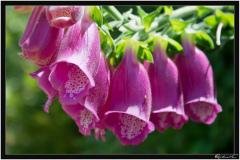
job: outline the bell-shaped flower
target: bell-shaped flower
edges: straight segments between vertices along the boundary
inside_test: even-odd
[[[40,7],[36,6],[38,7],[34,7],[33,11],[30,17],[24,33],[21,39],[20,40],[19,44],[22,50],[23,57],[27,59],[40,66],[44,66],[48,65],[55,60],[58,49],[64,33],[64,30],[53,27],[50,26],[46,17],[45,11],[46,7]]]
[[[152,97],[152,109],[151,120],[154,124],[158,131],[162,132],[166,129],[170,127],[177,129],[182,127],[186,122],[189,118],[185,115],[184,110],[183,99],[181,91],[180,86],[179,76],[177,68],[173,61],[169,58],[167,56],[164,49],[162,49],[160,45],[156,45],[153,55],[154,59],[154,63],[149,64],[148,71],[150,81],[151,85]]]
[[[49,22],[51,26],[53,26],[59,28],[65,28],[70,26],[74,24],[78,21],[81,21],[82,18],[84,13],[84,6],[49,6],[46,11],[46,14]]]
[[[200,122],[205,124],[209,124],[213,123],[218,113],[222,111],[221,106],[217,102],[214,88],[214,84],[213,71],[210,63],[207,57],[204,53],[188,40],[184,39],[183,42],[184,54],[178,54],[175,60],[177,66],[179,71],[182,89],[184,98],[185,108],[186,113],[193,121]]]
[[[116,69],[112,77],[110,86],[108,107],[105,116],[105,121],[106,127],[112,131],[118,138],[122,144],[128,144],[135,145],[139,144],[145,140],[150,132],[154,131],[154,126],[152,122],[149,121],[150,117],[151,107],[151,100],[152,102],[151,93],[151,88],[150,83],[147,72],[142,64],[138,61],[134,52],[132,49],[127,47],[125,54],[122,61]]]
[[[49,110],[49,108],[52,103],[54,99],[57,95],[57,91],[54,89],[50,83],[48,77],[49,79],[50,69],[47,67],[46,67],[39,69],[40,70],[34,72],[30,74],[33,78],[37,80],[38,82],[39,87],[47,94],[48,98],[48,99],[45,104],[44,109],[45,112],[48,112]]]
[[[97,27],[95,23],[93,23],[87,28],[86,32],[82,33],[81,27],[81,23],[80,21],[70,27],[69,27],[62,41],[58,54],[57,59],[51,66],[51,71],[49,79],[54,88],[59,91],[59,99],[61,103],[66,105],[75,104],[82,102],[83,103],[84,98],[89,91],[89,89],[95,86],[94,76],[96,75],[99,64],[100,54],[100,40],[98,31]]]
[[[62,104],[63,109],[76,123],[79,128],[79,132],[83,134],[84,135],[89,135],[91,134],[91,130],[97,127],[97,123],[99,122],[101,117],[99,114],[107,99],[110,81],[109,72],[108,66],[107,66],[103,57],[102,55],[100,58],[100,62],[98,70],[96,76],[94,77],[95,83],[95,87],[91,88],[88,93],[83,104],[77,103],[79,104],[69,105]]]

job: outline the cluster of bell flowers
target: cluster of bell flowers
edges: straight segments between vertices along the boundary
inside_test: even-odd
[[[63,110],[73,119],[78,127],[81,134],[89,136],[94,129],[95,137],[105,140],[105,130],[108,129],[113,132],[123,145],[136,145],[142,143],[155,128],[161,133],[168,128],[180,129],[190,119],[196,122],[207,124],[212,124],[221,110],[221,106],[217,103],[212,68],[205,54],[186,38],[182,42],[184,53],[178,54],[172,59],[167,56],[164,49],[161,46],[161,41],[155,47],[153,53],[154,63],[140,63],[133,48],[127,44],[124,55],[119,65],[115,68],[109,65],[104,55],[101,50],[99,33],[96,23],[92,21],[86,8],[81,6],[37,6],[34,7],[23,35],[19,43],[22,50],[22,56],[28,60],[39,66],[40,69],[30,74],[38,83],[40,88],[47,94],[48,98],[44,107],[44,111],[48,112],[51,105],[55,98],[58,98]]]

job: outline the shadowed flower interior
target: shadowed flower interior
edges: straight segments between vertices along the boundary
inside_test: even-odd
[[[155,124],[155,126],[159,132],[163,132],[164,131],[168,128],[180,129],[185,124],[188,119],[182,115],[178,114],[175,112],[163,112],[161,113],[153,113],[150,120]]]
[[[188,115],[191,115],[192,120],[197,122],[201,122],[209,125],[209,124],[213,123],[218,113],[221,112],[221,107],[219,105],[206,102],[192,102],[194,103],[190,103],[185,106],[185,110]]]

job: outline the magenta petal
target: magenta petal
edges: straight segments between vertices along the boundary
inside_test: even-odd
[[[151,120],[159,131],[164,131],[165,129],[170,127],[175,128],[180,128],[186,123],[188,119],[186,115],[185,116],[182,94],[180,89],[180,85],[178,71],[176,65],[172,61],[172,60],[168,58],[165,52],[158,47],[155,50],[153,54],[154,59],[154,63],[149,65],[148,70],[150,80],[151,84],[152,96],[152,104],[153,108],[152,109]]]
[[[48,8],[47,6],[46,14],[49,22],[51,26],[57,27],[60,28],[65,28],[70,26],[74,24],[78,21],[81,21],[82,16],[83,18],[84,10],[84,6],[49,6]]]
[[[207,124],[213,123],[216,117],[217,113],[222,112],[221,106],[217,102],[214,91],[214,86],[213,71],[211,65],[208,60],[208,59],[204,53],[188,41],[184,40],[183,42],[184,50],[185,54],[178,54],[175,60],[180,74],[181,83],[184,97],[185,109],[187,115],[193,120],[197,122],[201,122]]]
[[[45,13],[45,7],[34,7],[32,14],[30,17],[24,33],[19,43],[23,53],[23,57],[27,59],[40,66],[45,66],[53,62],[56,57],[57,52],[64,33],[64,29],[58,29],[50,26],[47,20]]]
[[[96,24],[92,23],[88,28],[85,33],[82,34],[80,21],[74,25],[69,28],[61,44],[57,59],[55,63],[51,65],[52,71],[50,75],[50,81],[56,90],[57,89],[59,93],[60,102],[65,105],[76,104],[80,102],[83,103],[83,99],[86,95],[88,93],[89,89],[95,86],[94,76],[96,75],[99,64],[100,52],[100,43],[99,36]]]
[[[106,126],[118,137],[122,144],[130,144],[134,145],[138,144],[142,142],[146,139],[147,135],[154,130],[153,124],[149,121],[151,109],[151,91],[150,84],[147,73],[143,65],[137,61],[135,55],[131,49],[127,49],[123,59],[119,66],[117,68],[112,78],[111,84],[108,110],[105,114],[106,121]]]
[[[76,105],[62,105],[64,111],[74,120],[77,125],[79,129],[79,132],[84,135],[87,136],[91,135],[91,131],[94,127],[95,129],[95,123],[99,120],[96,112],[92,110],[89,110],[83,106],[79,104],[74,104]]]
[[[103,55],[102,56],[101,54],[99,67],[96,76],[94,77],[95,83],[95,87],[91,88],[85,100],[84,106],[89,109],[90,109],[94,110],[98,112],[103,109],[102,108],[106,102],[107,99],[110,82],[110,72],[108,67],[105,62]]]
[[[48,79],[50,72],[49,68],[42,68],[37,71],[30,74],[33,78],[37,80],[40,87],[47,95],[48,97],[47,103],[46,101],[44,108],[44,111],[47,112],[49,111],[49,108],[53,101],[55,97],[56,95],[57,97],[57,92],[51,85]]]
[[[50,75],[50,81],[52,85],[55,89],[59,91],[59,101],[63,104],[69,105],[72,104],[76,104],[84,101],[84,98],[87,94],[90,88],[89,79],[81,69],[76,65],[69,63],[64,62],[60,62],[52,68],[52,71]]]

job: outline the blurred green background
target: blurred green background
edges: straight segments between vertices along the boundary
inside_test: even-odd
[[[207,54],[213,67],[214,71],[217,90],[218,100],[222,106],[223,112],[219,114],[215,122],[209,126],[189,121],[181,130],[168,129],[165,133],[160,133],[156,131],[149,135],[147,139],[141,145],[135,146],[122,146],[118,140],[114,137],[112,133],[108,131],[106,136],[107,142],[96,141],[93,136],[85,137],[79,134],[77,127],[71,119],[63,111],[56,100],[50,110],[49,114],[43,112],[43,106],[47,97],[38,87],[36,81],[31,78],[28,74],[36,70],[36,66],[25,60],[19,56],[20,49],[18,45],[19,40],[24,31],[25,26],[27,22],[29,14],[23,13],[17,13],[10,5],[6,9],[6,76],[6,154],[141,154],[194,154],[233,153],[234,135],[234,70],[234,56],[233,41],[229,41],[222,46]],[[120,10],[125,10],[130,7],[121,7]]]

